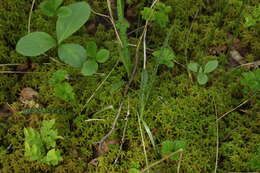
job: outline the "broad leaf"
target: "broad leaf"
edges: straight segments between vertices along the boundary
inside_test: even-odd
[[[198,72],[199,65],[197,64],[199,63],[189,63],[188,65],[188,69],[194,72]]]
[[[168,140],[163,142],[162,141],[162,146],[161,153],[164,154],[170,154],[180,149],[183,149],[183,151],[186,147],[186,142],[181,140],[177,140],[173,141]],[[179,158],[180,154],[181,153],[177,153],[169,158],[172,158],[170,159],[177,160]]]
[[[159,64],[163,64],[171,68],[174,66],[174,63],[171,61],[176,57],[172,49],[170,48],[163,48],[159,50],[158,50],[154,52],[153,51],[153,56],[157,57],[157,60]]]
[[[86,76],[88,76],[92,75],[96,73],[98,69],[98,65],[95,60],[87,60],[83,65],[82,70],[81,68],[81,73]]]
[[[97,53],[97,48],[98,50],[96,43],[93,41],[92,41],[88,43],[86,47],[87,55],[88,56],[94,58],[95,58]]]
[[[97,54],[96,59],[99,63],[103,63],[107,61],[109,57],[110,53],[107,49],[100,49]]]
[[[206,74],[199,72],[197,76],[197,80],[200,85],[203,85],[207,83],[208,82],[208,78]]]
[[[204,69],[204,73],[209,73],[215,70],[216,69],[218,65],[218,61],[217,60],[213,60],[211,61],[210,61],[206,64]]]
[[[16,51],[21,54],[25,56],[36,56],[40,55],[44,53],[50,49],[56,46],[56,41],[48,34],[44,32],[33,32],[21,38],[18,42],[16,46]]]
[[[58,164],[59,162],[63,160],[63,158],[62,158],[59,150],[52,149],[49,151],[48,152],[46,156],[43,160],[43,162],[54,166]]]
[[[84,25],[89,18],[91,10],[89,5],[85,2],[77,2],[79,3],[74,3],[72,4],[67,6],[71,11],[71,15],[70,15],[66,17],[58,17],[56,28],[58,43],[60,43],[64,40],[66,39],[74,33],[81,27]]]
[[[58,49],[58,54],[60,59],[67,64],[73,67],[81,67],[84,62],[85,62],[86,58],[86,50],[81,46],[77,44],[62,44]]]

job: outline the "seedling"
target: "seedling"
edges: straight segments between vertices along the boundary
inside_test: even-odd
[[[65,70],[59,70],[55,72],[49,82],[50,82],[50,84],[54,86],[54,95],[59,98],[68,102],[74,102],[76,101],[75,96],[75,92],[74,94],[73,87],[67,82],[65,82],[68,76],[68,72]]]
[[[163,142],[162,143],[161,154],[169,154],[176,151],[180,149],[184,149],[182,150],[186,149],[186,142],[181,140],[169,141],[171,140],[167,140]],[[178,160],[180,156],[180,153],[178,153],[170,157],[173,160]]]
[[[89,59],[84,63],[82,68],[81,73],[87,76],[96,73],[98,69],[98,63],[103,63],[107,61],[109,57],[110,51],[106,49],[102,49],[98,50],[98,48],[95,42],[90,42],[87,46],[86,50],[87,50]]]
[[[244,25],[245,27],[249,27],[253,26],[258,22],[260,21],[260,4],[259,2],[258,7],[256,7],[251,10],[253,12],[250,14],[245,15],[245,21],[246,21]]]
[[[163,28],[166,27],[167,23],[169,22],[169,18],[168,15],[172,10],[173,9],[169,6],[168,6],[161,2],[159,2],[154,6],[156,7],[152,8],[144,7],[143,11],[141,11],[142,18],[145,20],[154,21],[161,27]]]
[[[161,66],[161,64],[165,65],[170,68],[171,68],[175,65],[174,64],[172,61],[175,57],[176,59],[176,57],[173,51],[170,47],[166,48],[163,48],[154,52],[153,51],[153,56],[157,58],[158,64],[160,64]]]
[[[61,161],[63,160],[60,153],[60,150],[55,149],[56,147],[56,140],[59,139],[63,139],[63,137],[59,136],[58,137],[58,133],[56,129],[53,129],[54,123],[55,125],[55,121],[54,119],[52,120],[44,120],[42,123],[40,131],[38,131],[32,128],[24,128],[25,142],[24,141],[25,149],[25,157],[27,157],[31,160],[33,161],[37,161],[41,163],[44,163],[55,166],[56,165]]]
[[[260,69],[256,69],[258,70],[243,73],[242,76],[243,74],[243,80],[242,78],[241,83],[245,86],[251,91],[256,92],[260,91]]]
[[[93,67],[96,68],[96,63],[93,63],[93,61],[87,60],[87,52],[85,48],[78,44],[70,43],[61,43],[68,38],[78,30],[86,23],[89,18],[91,10],[89,5],[85,2],[79,2],[71,4],[67,6],[61,6],[63,0],[45,0],[40,6],[43,13],[48,16],[58,16],[56,27],[56,39],[52,38],[48,33],[42,32],[36,32],[30,33],[19,40],[16,47],[16,51],[21,54],[25,56],[35,57],[43,54],[54,47],[58,47],[58,55],[61,61],[73,67],[82,68],[83,75],[88,75],[91,73],[86,73],[87,70],[94,72]],[[97,59],[99,62],[103,62],[109,54],[107,50],[103,50],[98,52]],[[91,67],[93,69],[85,69]],[[92,51],[91,49],[87,51]]]
[[[208,82],[208,78],[207,74],[214,71],[218,66],[218,62],[217,60],[213,60],[211,61],[210,61],[203,67],[198,64],[199,63],[192,63],[188,64],[188,69],[196,73],[197,75],[197,82],[201,85],[203,85],[207,83]]]

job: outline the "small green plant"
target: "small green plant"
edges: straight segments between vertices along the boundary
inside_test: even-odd
[[[57,70],[52,76],[49,82],[50,84],[54,86],[54,95],[59,98],[68,102],[74,102],[76,101],[75,96],[75,92],[74,94],[73,87],[67,82],[64,81],[68,78],[68,72],[65,70]]]
[[[144,20],[155,21],[159,26],[163,28],[166,27],[167,23],[169,22],[169,18],[168,15],[172,10],[173,9],[169,6],[168,6],[161,2],[158,2],[155,6],[154,8],[144,7],[144,8],[141,12],[142,17]]]
[[[33,161],[37,161],[41,163],[44,163],[55,166],[56,165],[61,161],[63,160],[60,153],[60,150],[55,149],[56,147],[56,140],[59,139],[63,139],[63,137],[59,136],[57,130],[53,128],[54,124],[55,124],[55,120],[54,119],[52,120],[45,120],[42,122],[40,131],[38,131],[32,128],[24,128],[25,142],[24,141],[25,149],[25,157],[27,157],[31,160]]]
[[[88,53],[88,57],[89,57],[85,63],[83,65],[81,72],[82,74],[87,76],[88,75],[92,75],[97,72],[98,68],[98,63],[103,63],[107,61],[109,57],[110,53],[109,50],[105,49],[102,49],[98,50],[98,48],[95,42],[89,42],[86,49]]]
[[[246,85],[246,90],[250,89],[248,90],[255,92],[256,92],[260,91],[260,69],[256,69],[258,70],[247,72],[246,72],[242,74],[243,78],[241,81],[241,82],[245,87]]]
[[[67,6],[61,6],[63,0],[47,0],[40,4],[40,7],[43,13],[48,16],[58,16],[56,27],[56,39],[44,32],[36,32],[30,33],[19,40],[16,46],[16,51],[22,55],[31,57],[38,56],[43,54],[52,48],[58,46],[58,55],[60,60],[73,67],[82,68],[83,75],[88,75],[86,68],[93,64],[87,65],[90,62],[87,58],[87,52],[85,48],[78,44],[70,43],[61,43],[68,38],[78,30],[86,23],[89,18],[91,10],[89,5],[85,2],[79,2],[71,4]],[[108,53],[108,50],[99,52],[99,56],[98,60],[104,60]]]
[[[171,140],[167,140],[163,142],[162,143],[161,154],[171,154],[171,153],[176,151],[180,149],[183,149],[183,151],[186,147],[186,142],[181,140],[169,141]],[[180,153],[178,153],[170,157],[173,160],[178,160],[180,156]]]
[[[259,172],[260,168],[260,144],[257,148],[257,150],[253,155],[252,153],[252,158],[248,163],[249,167],[252,169],[258,170]]]
[[[251,11],[252,11],[251,14],[246,14],[245,17],[245,22],[244,26],[246,27],[250,27],[255,25],[256,23],[260,21],[260,4],[259,2],[258,7],[254,7]]]
[[[207,83],[208,82],[208,78],[207,74],[215,70],[218,66],[218,61],[216,60],[212,60],[210,61],[203,67],[202,67],[197,63],[189,63],[188,65],[188,69],[196,73],[197,73],[197,82],[201,85],[203,85]]]
[[[171,61],[176,58],[176,57],[173,51],[170,47],[166,48],[163,48],[154,52],[153,51],[153,56],[157,58],[156,60],[158,61],[158,64],[163,65],[161,64],[168,66],[166,67],[172,68],[174,65],[175,64]]]

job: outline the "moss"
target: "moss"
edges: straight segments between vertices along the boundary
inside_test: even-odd
[[[125,78],[124,67],[120,64],[81,113],[82,108],[104,78],[104,74],[110,71],[118,58],[118,43],[116,43],[113,29],[105,23],[99,23],[98,17],[92,15],[90,23],[98,23],[95,35],[88,34],[85,26],[70,38],[67,42],[75,42],[85,46],[90,41],[96,41],[99,47],[108,48],[111,52],[111,58],[109,62],[101,65],[99,74],[89,77],[81,76],[78,69],[54,63],[47,57],[28,58],[33,62],[38,64],[33,72],[25,75],[15,74],[0,74],[0,105],[8,102],[19,111],[24,107],[18,100],[19,93],[23,87],[31,87],[38,91],[37,103],[47,109],[63,109],[67,114],[41,114],[43,113],[25,115],[16,113],[11,117],[3,119],[0,114],[0,168],[2,172],[126,172],[131,168],[136,167],[145,168],[145,161],[136,112],[138,104],[139,83],[140,75],[138,74],[128,96],[130,105],[130,112],[123,150],[119,150],[119,144],[109,145],[109,152],[99,157],[97,167],[88,163],[97,155],[95,142],[99,141],[110,129],[116,115],[119,104],[123,97],[123,88],[113,93],[110,92],[112,84]],[[189,79],[185,69],[176,64],[173,71],[164,67],[160,67],[155,86],[145,110],[144,119],[154,135],[155,141],[159,148],[162,141],[169,140],[185,140],[188,146],[184,153],[181,168],[181,172],[211,172],[215,165],[216,143],[216,115],[220,116],[235,107],[248,97],[239,81],[241,74],[245,69],[228,69],[228,55],[224,52],[217,57],[220,63],[220,67],[209,75],[209,82],[204,86],[200,86]],[[177,56],[177,61],[185,65],[187,61],[196,61],[203,64],[208,61],[207,52],[209,47],[228,44],[227,33],[238,34],[242,48],[246,48],[246,57],[248,61],[256,61],[259,53],[260,34],[257,28],[258,24],[251,28],[245,28],[240,24],[245,19],[239,18],[237,23],[240,8],[239,1],[235,0],[230,3],[222,11],[223,5],[217,1],[195,1],[168,0],[164,2],[173,7],[170,24],[175,26],[171,37],[170,44]],[[219,151],[218,172],[236,171],[258,171],[248,167],[248,162],[252,159],[258,144],[259,134],[259,96],[254,96],[248,103],[227,115],[219,121]],[[41,120],[56,118],[56,125],[60,134],[65,138],[57,143],[62,150],[63,162],[56,167],[41,164],[27,160],[24,156],[23,133],[23,128],[29,126],[36,127]],[[26,0],[14,1],[3,0],[0,5],[0,63],[24,63],[29,59],[16,53],[14,48],[18,39],[27,33],[27,23],[30,4]],[[56,98],[53,93],[54,88],[48,82],[51,75],[58,69],[66,69],[70,75],[68,82],[74,87],[78,104],[72,104]],[[55,21],[41,15],[40,11],[36,7],[32,17],[32,31],[41,30],[54,35],[55,27]],[[162,29],[155,25],[148,28],[147,44],[149,48],[157,49],[161,47],[168,29]],[[125,123],[124,119],[128,108],[125,104],[115,130],[109,140],[120,141]],[[175,161],[168,160],[152,168],[158,172],[176,172],[177,166]],[[146,134],[145,141],[149,164],[161,158],[154,150]],[[104,14],[108,14],[105,1],[88,1],[94,10]],[[150,5],[148,1],[129,0],[127,6],[135,8],[138,12],[145,6]],[[116,108],[95,115],[95,113],[112,104]],[[258,2],[253,0],[246,3],[245,12]],[[86,122],[85,120],[92,118],[104,119],[106,121],[98,121]],[[48,55],[57,58],[56,51],[49,51]],[[12,67],[0,67],[1,70],[16,70]],[[114,160],[119,155],[118,164],[113,164]],[[130,38],[131,43],[136,43],[136,38]],[[148,68],[154,64],[149,60]],[[67,5],[75,0],[67,0]],[[43,66],[42,62],[51,62]],[[37,7],[41,1],[36,1]],[[186,48],[188,53],[186,58],[185,52]],[[133,22],[132,26],[139,25]],[[136,50],[131,48],[131,53]]]

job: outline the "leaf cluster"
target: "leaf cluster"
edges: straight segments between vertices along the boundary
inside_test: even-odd
[[[37,161],[41,163],[45,163],[51,165],[56,165],[61,161],[63,160],[61,156],[60,151],[55,149],[56,145],[56,140],[59,139],[63,139],[63,137],[59,136],[58,137],[58,133],[56,129],[53,129],[54,123],[55,125],[55,121],[54,119],[52,120],[44,120],[41,125],[40,131],[38,131],[32,128],[24,128],[25,142],[24,141],[25,149],[25,156],[29,158],[29,159],[33,161]]]
[[[97,52],[97,46],[92,42],[89,44],[92,46],[87,47],[87,51],[82,45],[71,43],[61,43],[68,38],[78,30],[86,23],[89,18],[91,10],[89,5],[85,2],[79,2],[75,3],[65,6],[60,7],[63,1],[64,0],[47,0],[40,4],[40,7],[43,13],[48,16],[58,16],[56,27],[56,39],[44,32],[34,32],[27,35],[21,38],[18,42],[16,46],[16,51],[21,54],[25,56],[38,56],[57,46],[58,48],[58,55],[61,61],[73,67],[78,68],[82,68],[81,72],[84,75],[92,75],[97,71],[98,67],[96,61],[102,63],[108,59],[109,55],[109,51],[105,49],[102,49]],[[67,84],[63,84],[59,89],[70,88]],[[87,60],[87,57],[91,57],[91,58]]]
[[[163,65],[161,64],[168,66],[166,67],[172,68],[174,65],[175,64],[171,61],[176,58],[176,57],[173,51],[170,47],[165,47],[167,48],[161,48],[161,49],[154,52],[153,51],[153,56],[157,58],[157,60],[158,64]]]
[[[169,18],[168,15],[172,10],[173,9],[169,6],[168,6],[161,2],[158,2],[155,6],[154,8],[144,7],[144,8],[141,12],[142,17],[144,20],[155,21],[159,26],[163,28],[166,27],[167,23],[169,22]]]
[[[256,92],[260,91],[260,69],[256,69],[258,70],[247,72],[246,72],[242,74],[243,78],[241,81],[241,83],[245,86],[250,90],[254,92]]]
[[[245,21],[244,25],[245,27],[249,27],[253,26],[258,22],[260,21],[260,4],[259,2],[258,7],[256,7],[251,10],[252,12],[250,14],[246,14],[245,17]]]
[[[213,72],[218,66],[218,61],[216,60],[212,60],[208,62],[207,63],[204,67],[201,66],[197,63],[189,63],[188,65],[188,69],[196,73],[197,75],[197,81],[200,85],[204,85],[205,84],[208,82],[208,78],[207,73]]]
[[[65,82],[68,76],[68,72],[65,70],[59,70],[54,73],[49,81],[50,84],[54,86],[54,95],[59,98],[68,102],[75,102],[75,94],[73,90],[73,87],[67,82]]]

